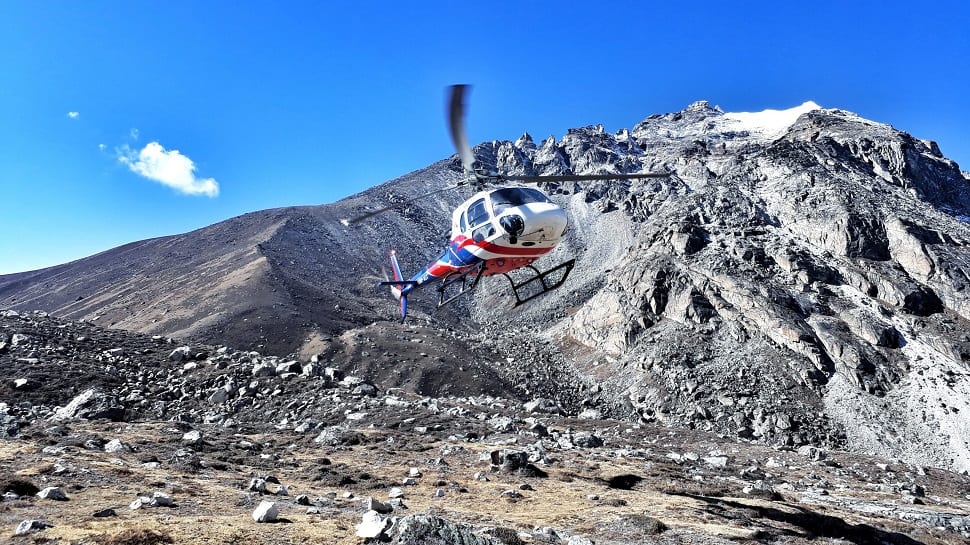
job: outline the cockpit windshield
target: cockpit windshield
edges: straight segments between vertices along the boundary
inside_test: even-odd
[[[498,216],[505,208],[520,206],[524,204],[538,202],[550,202],[547,196],[538,190],[531,188],[526,188],[513,187],[509,188],[504,188],[493,191],[490,195],[493,209],[493,215]]]

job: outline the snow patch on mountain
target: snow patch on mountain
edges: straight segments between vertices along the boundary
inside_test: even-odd
[[[732,131],[746,131],[753,134],[757,134],[770,139],[775,139],[783,135],[802,114],[822,108],[813,101],[808,101],[798,106],[783,110],[768,109],[760,112],[744,112],[724,113],[718,120],[719,129],[723,132]]]

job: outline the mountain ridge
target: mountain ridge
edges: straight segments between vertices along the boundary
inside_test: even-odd
[[[779,137],[699,101],[679,112],[649,116],[631,129],[608,133],[600,126],[581,127],[536,145],[531,137],[478,144],[474,154],[486,168],[509,174],[539,174],[670,171],[668,179],[585,184],[547,183],[540,186],[569,211],[571,226],[565,240],[544,263],[578,257],[576,269],[562,289],[512,311],[501,279],[489,279],[475,295],[433,316],[432,293],[418,294],[412,306],[416,321],[481,338],[469,357],[487,360],[498,350],[526,369],[540,361],[591,381],[580,403],[625,413],[628,418],[687,426],[777,445],[832,444],[962,470],[970,469],[970,430],[958,415],[969,411],[970,309],[970,228],[958,218],[970,216],[970,181],[933,143],[838,109],[815,109],[800,113]],[[393,302],[374,289],[388,248],[397,247],[406,272],[416,269],[442,247],[451,212],[461,196],[438,194],[350,230],[338,221],[459,181],[461,168],[453,157],[332,204],[258,212],[149,244],[155,252],[174,244],[162,278],[124,277],[124,261],[100,275],[125,281],[82,294],[74,283],[91,276],[54,268],[26,277],[0,276],[0,306],[41,310],[100,324],[308,357],[321,346],[340,347],[342,336],[393,317]],[[75,272],[124,255],[119,249],[73,263]],[[251,234],[233,251],[223,248],[218,237],[235,230]],[[239,285],[206,283],[208,277],[238,279]],[[550,388],[535,379],[521,386],[528,391]],[[169,300],[177,316],[154,315]]]

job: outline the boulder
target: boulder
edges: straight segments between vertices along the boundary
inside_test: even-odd
[[[21,536],[53,527],[53,525],[50,521],[34,519],[28,519],[19,523],[14,534],[16,536]]]
[[[274,522],[278,520],[279,511],[275,502],[266,501],[262,501],[252,513],[252,517],[255,522],[260,523]]]

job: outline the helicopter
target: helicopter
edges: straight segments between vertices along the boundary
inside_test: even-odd
[[[657,178],[669,177],[669,173],[562,175],[505,175],[478,168],[464,129],[465,96],[469,85],[454,85],[449,88],[448,113],[450,136],[459,156],[463,171],[463,179],[455,185],[427,193],[341,222],[348,226],[445,191],[471,186],[478,191],[453,210],[449,243],[440,256],[409,278],[404,278],[395,249],[390,250],[390,262],[393,278],[378,283],[378,287],[389,287],[394,298],[399,301],[402,323],[408,316],[408,294],[438,280],[438,309],[477,288],[483,277],[502,274],[509,281],[516,300],[513,308],[562,286],[575,264],[574,258],[543,271],[533,266],[534,262],[554,249],[567,232],[567,212],[537,188],[524,185],[545,182],[562,182]],[[521,269],[528,269],[528,277],[516,281],[508,273]]]

